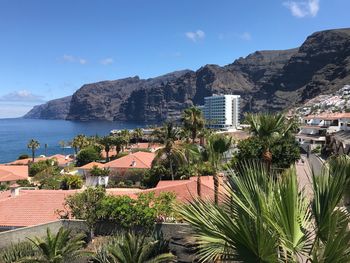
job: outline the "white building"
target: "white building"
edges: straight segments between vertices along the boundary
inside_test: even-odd
[[[326,135],[335,133],[341,131],[350,131],[350,113],[335,113],[331,114],[315,115],[310,115],[302,118],[301,122],[300,131],[296,137],[301,145],[311,145],[311,148],[316,145],[324,145],[326,141]]]
[[[213,94],[215,95],[209,97],[205,97],[205,103],[203,109],[205,119],[208,127],[211,128],[221,129],[225,130],[236,129],[239,127],[239,105],[240,95],[217,95]]]

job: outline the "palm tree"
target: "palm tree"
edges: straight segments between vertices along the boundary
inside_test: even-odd
[[[199,171],[199,166],[203,164],[203,156],[200,147],[197,146],[199,145],[193,144],[185,143],[181,145],[181,146],[183,150],[186,160],[188,167],[192,166],[194,169],[195,173],[197,177],[197,194],[200,198],[201,196],[201,175]]]
[[[117,135],[112,136],[112,143],[116,148],[116,153],[117,157],[118,155],[121,151],[123,151],[124,146],[127,145],[128,141],[125,137],[119,134]]]
[[[214,181],[214,200],[217,205],[219,198],[219,182],[218,173],[220,169],[222,158],[225,152],[229,150],[231,146],[232,142],[232,138],[230,137],[226,137],[225,135],[213,134],[208,137],[207,143],[205,149],[205,154],[207,158],[207,159],[215,170],[215,173],[213,177]]]
[[[110,240],[108,245],[99,247],[95,253],[96,255],[92,257],[93,262],[100,263],[161,263],[174,262],[175,256],[169,252],[165,250],[160,248],[160,240],[147,238],[145,235],[137,234],[131,232],[127,233],[123,233],[119,234],[114,238]]]
[[[141,128],[137,128],[133,130],[132,137],[135,139],[136,143],[139,143],[140,139],[142,139],[143,135],[143,130]]]
[[[72,146],[74,149],[76,154],[82,149],[85,147],[87,147],[90,143],[88,139],[85,135],[81,134],[78,135],[74,137],[72,142]]]
[[[202,112],[199,108],[195,107],[191,107],[186,109],[185,109],[183,114],[182,121],[185,129],[191,132],[192,143],[195,143],[195,139],[197,138],[198,132],[202,130],[204,128],[205,122],[204,118],[203,117]]]
[[[48,227],[46,237],[43,239],[37,237],[33,239],[29,239],[38,250],[38,255],[24,259],[23,262],[39,262],[60,263],[71,262],[84,254],[82,248],[85,243],[83,240],[85,235],[79,234],[71,238],[71,230],[67,230],[61,227],[55,236],[53,235]]]
[[[67,145],[65,141],[64,140],[60,140],[62,141],[59,141],[59,144],[62,149],[62,153],[64,154],[64,150],[66,145]]]
[[[185,163],[185,157],[183,152],[181,148],[175,143],[178,138],[178,129],[170,122],[168,122],[160,129],[157,135],[160,141],[164,142],[164,147],[157,150],[155,159],[154,160],[155,163],[163,161],[169,161],[169,167],[172,179],[174,181],[174,164],[180,165]]]
[[[304,190],[298,187],[296,169],[293,167],[285,171],[281,177],[271,176],[272,171],[263,163],[249,162],[238,165],[229,177],[220,206],[199,199],[181,207],[179,211],[183,218],[192,225],[199,251],[200,260],[204,262],[220,261],[227,262],[235,261],[240,262],[303,262],[329,263],[334,262],[350,262],[350,232],[348,226],[350,222],[350,216],[346,209],[340,207],[343,194],[346,189],[346,184],[349,180],[347,172],[350,166],[349,158],[341,157],[331,160],[324,168],[321,174],[312,176],[313,198],[306,197]]]
[[[272,161],[272,154],[270,150],[271,145],[277,140],[289,134],[289,132],[295,129],[295,120],[287,120],[283,114],[247,114],[245,119],[246,123],[250,125],[249,129],[252,134],[260,139],[264,144],[264,148],[262,158],[267,164],[270,168]]]
[[[111,148],[114,144],[114,137],[112,136],[105,136],[99,139],[99,143],[103,146],[106,153],[106,162],[109,162],[109,153],[111,149]]]
[[[124,137],[125,141],[125,147],[129,147],[128,146],[130,140],[131,134],[130,136],[130,131],[126,129],[124,129],[120,131],[119,134],[120,136]],[[122,147],[123,149],[124,152],[124,146]]]
[[[40,143],[36,140],[35,139],[31,139],[28,144],[27,146],[30,150],[31,148],[32,154],[32,162],[36,161],[35,160],[35,151],[40,147]]]

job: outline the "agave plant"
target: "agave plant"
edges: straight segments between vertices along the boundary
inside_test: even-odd
[[[36,237],[33,239],[29,239],[35,247],[37,251],[36,255],[29,257],[24,258],[19,262],[34,262],[57,263],[61,263],[72,262],[85,254],[82,248],[85,243],[83,239],[85,236],[82,234],[75,235],[74,237],[71,237],[71,231],[63,228],[60,228],[56,235],[53,235],[49,229],[47,229],[47,236],[43,239]]]
[[[313,175],[313,198],[306,197],[303,190],[298,187],[296,170],[292,167],[279,176],[271,175],[272,171],[264,164],[251,162],[243,163],[232,171],[223,194],[222,202],[218,205],[199,199],[194,201],[188,205],[182,206],[179,211],[183,218],[193,226],[198,247],[198,258],[203,262],[211,262],[216,260],[246,262],[311,262],[315,263],[350,262],[350,233],[348,227],[350,217],[347,211],[340,206],[344,191],[349,180],[350,158],[346,157],[338,157],[327,164],[320,175]]]
[[[0,254],[0,262],[5,263],[13,263],[20,262],[24,258],[33,257],[36,255],[36,251],[33,245],[29,242],[21,242],[16,244],[12,244],[7,248],[2,250]]]
[[[126,233],[120,233],[115,237],[108,240],[107,245],[102,245],[97,248],[93,257],[92,256],[92,261],[96,263],[160,263],[173,262],[175,256],[168,252],[166,252],[167,244],[162,239],[158,238],[148,238],[142,234],[138,234],[131,232]]]

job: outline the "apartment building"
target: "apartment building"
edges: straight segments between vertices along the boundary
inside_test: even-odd
[[[240,99],[240,95],[221,95],[223,94],[218,95],[214,94],[214,95],[209,97],[205,97],[205,103],[202,108],[207,125],[210,128],[225,130],[236,129],[239,127],[239,113],[240,105],[239,107]]]
[[[300,130],[296,137],[301,145],[311,145],[311,147],[317,145],[324,145],[326,141],[326,135],[327,135],[342,131],[350,131],[350,113],[334,113],[332,114],[309,115],[301,119],[301,123]]]

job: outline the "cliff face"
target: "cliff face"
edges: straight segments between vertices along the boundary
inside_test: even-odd
[[[241,107],[243,111],[271,111],[282,110],[295,105],[320,94],[331,92],[350,82],[350,28],[317,32],[308,37],[301,47],[296,49],[273,51],[258,51],[243,58],[239,58],[231,64],[221,67],[217,65],[206,65],[196,71],[185,70],[146,80],[136,77],[85,85],[76,91],[69,103],[68,112],[64,110],[56,115],[62,117],[67,112],[65,119],[76,120],[117,120],[140,121],[159,121],[167,119],[178,118],[183,109],[193,104],[198,105],[204,103],[204,97],[217,93],[237,94],[242,96]],[[56,108],[52,105],[35,107],[26,117],[33,117],[42,118],[55,115]]]
[[[43,104],[36,106],[25,115],[24,118],[33,119],[65,119],[69,113],[70,103],[72,96],[68,96],[63,98],[52,100],[44,104]]]

